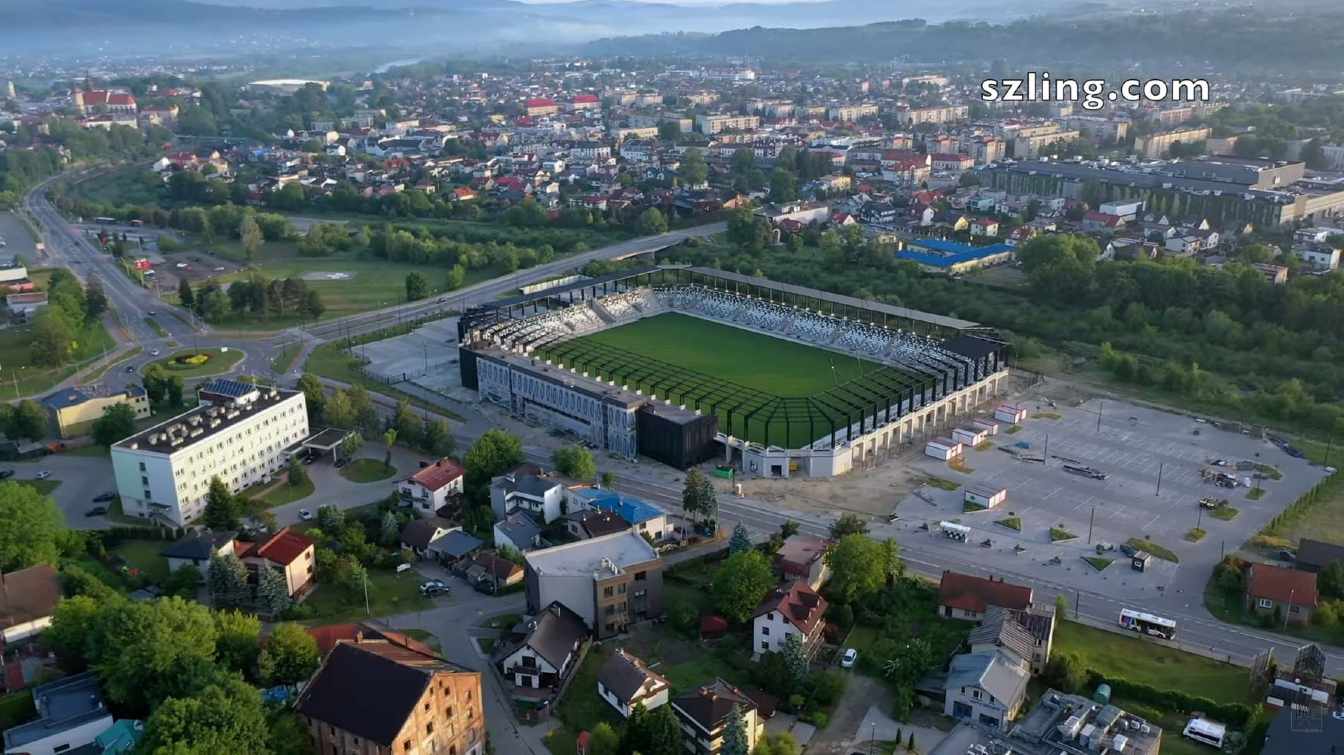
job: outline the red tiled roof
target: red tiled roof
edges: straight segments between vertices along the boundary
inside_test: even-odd
[[[320,654],[325,657],[340,641],[356,641],[360,638],[371,639],[385,639],[396,644],[400,644],[428,655],[434,655],[432,648],[417,640],[401,633],[384,629],[365,623],[344,623],[305,628],[306,630],[317,642]]]
[[[940,605],[967,611],[984,612],[990,605],[1008,609],[1025,610],[1030,606],[1032,597],[1032,588],[1007,583],[999,579],[977,577],[944,570],[939,589]]]
[[[464,475],[464,469],[451,459],[444,458],[416,472],[410,479],[415,482],[430,490],[438,490],[450,484]]]
[[[800,630],[804,636],[809,636],[821,622],[828,605],[826,600],[814,591],[805,581],[799,580],[786,587],[778,588],[759,606],[754,615],[758,616],[770,612],[778,611],[786,621]]]
[[[526,100],[526,106],[530,108],[535,107],[545,107],[556,106],[554,100],[547,98],[533,98]]]
[[[1247,580],[1247,594],[1254,599],[1265,598],[1281,603],[1308,606],[1316,606],[1318,597],[1317,588],[1317,575],[1313,573],[1280,567],[1268,564],[1253,564],[1248,571]]]
[[[286,527],[281,530],[262,543],[252,544],[246,549],[243,555],[247,557],[263,558],[277,564],[287,566],[302,555],[306,551],[314,546],[314,542],[305,536]]]
[[[580,94],[573,97],[573,102],[578,103],[594,103],[599,101],[599,99],[596,95],[590,94]]]
[[[815,536],[802,534],[794,534],[783,543],[776,554],[777,563],[784,572],[800,576],[807,576],[810,571],[811,564],[823,557],[832,542],[827,539]]]

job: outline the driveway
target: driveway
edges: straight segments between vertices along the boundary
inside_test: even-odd
[[[281,526],[299,523],[299,509],[306,509],[315,513],[318,506],[333,506],[343,509],[354,508],[379,501],[395,491],[399,482],[417,471],[420,463],[425,457],[401,447],[393,447],[392,462],[397,470],[396,474],[384,480],[366,483],[357,483],[344,478],[331,462],[319,461],[305,467],[316,491],[306,498],[270,509]],[[355,457],[382,460],[384,453],[381,442],[371,442],[366,444]]]

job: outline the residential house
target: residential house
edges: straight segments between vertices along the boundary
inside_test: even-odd
[[[562,515],[562,502],[564,498],[564,487],[559,481],[529,472],[515,471],[492,479],[490,493],[492,510],[497,520],[502,519],[510,512],[519,509],[527,511],[539,517],[544,524],[550,524]]]
[[[372,621],[365,621],[308,627],[305,631],[314,638],[318,646],[319,654],[323,659],[341,642],[360,642],[366,640],[383,640],[402,645],[426,654],[434,654],[433,649],[421,642],[402,633],[391,630]]]
[[[718,755],[722,752],[724,731],[734,708],[739,710],[744,721],[747,738],[746,752],[754,750],[757,743],[765,734],[764,722],[754,701],[742,691],[721,679],[717,679],[690,693],[674,698],[671,702],[672,708],[682,726],[684,747],[696,755]]]
[[[1310,269],[1314,271],[1333,271],[1339,269],[1341,250],[1325,245],[1317,245],[1315,246],[1300,246],[1292,248],[1292,253],[1297,257]]]
[[[240,540],[235,542],[235,552],[252,573],[264,568],[282,571],[290,598],[299,599],[315,584],[315,544],[310,538],[286,526],[260,543],[252,543]]]
[[[59,574],[51,565],[40,564],[0,575],[0,652],[18,643],[35,637],[50,625],[57,604],[62,596],[62,591]]]
[[[433,517],[454,497],[462,495],[464,471],[460,465],[448,458],[443,458],[421,469],[398,485],[398,491],[404,504],[412,507],[418,516]]]
[[[542,607],[558,601],[570,608],[590,626],[599,640],[625,631],[630,623],[660,617],[663,612],[663,563],[655,550],[641,535],[627,531],[557,546],[525,554],[526,589],[528,610],[536,613]]]
[[[389,639],[363,639],[339,642],[326,657],[313,679],[302,691],[294,707],[310,735],[315,751],[328,755],[392,755],[432,753],[482,755],[486,740],[480,672],[465,669],[431,653]]]
[[[1339,561],[1344,561],[1344,545],[1335,544],[1308,538],[1303,538],[1299,544],[1294,564],[1297,569],[1310,572],[1320,572],[1332,563]]]
[[[753,655],[758,656],[763,653],[784,651],[788,636],[797,635],[806,654],[810,658],[821,643],[825,626],[824,615],[828,607],[827,601],[805,581],[799,580],[777,587],[757,608],[753,618]]]
[[[1052,608],[1036,608],[1026,611],[1008,610],[996,607],[989,607],[980,625],[971,631],[967,639],[971,653],[988,652],[996,649],[1011,653],[1027,663],[1033,675],[1042,673],[1050,657],[1055,623],[1055,614]]]
[[[35,720],[6,729],[3,733],[4,752],[31,755],[54,755],[78,750],[92,744],[97,736],[111,727],[115,720],[102,699],[96,676],[91,671],[62,678],[34,688],[32,692],[33,705],[39,715]]]
[[[565,514],[566,530],[573,536],[580,539],[590,539],[631,530],[633,525],[618,514],[610,511],[599,511],[585,509]]]
[[[998,650],[957,655],[952,658],[947,677],[944,715],[996,729],[1002,729],[1017,716],[1025,700],[1030,673],[1026,663],[1012,654]]]
[[[832,544],[831,540],[816,536],[799,533],[795,533],[783,542],[775,557],[775,567],[785,581],[804,580],[813,590],[819,590],[828,578],[830,571],[825,561],[825,555]]]
[[[1032,606],[1032,588],[1007,583],[1001,578],[988,577],[982,578],[945,570],[940,581],[938,610],[941,617],[981,621],[991,606],[1014,610],[1026,610]]]
[[[525,690],[545,690],[545,700],[558,688],[578,663],[583,645],[590,633],[583,619],[558,602],[552,604],[525,621],[526,633],[515,643],[507,644],[494,654],[495,663],[501,674],[517,688]],[[541,701],[532,695],[529,699]]]
[[[458,529],[447,533],[443,536],[430,542],[426,555],[446,567],[455,568],[460,562],[473,556],[484,544],[483,540]]]
[[[151,415],[150,404],[144,389],[138,385],[130,385],[123,389],[102,395],[76,387],[66,388],[44,397],[41,402],[47,410],[61,438],[67,439],[88,434],[97,420],[111,407],[123,404],[130,406],[135,419],[140,420],[148,419]]]
[[[494,523],[493,530],[494,546],[498,549],[509,548],[524,553],[542,547],[542,528],[532,514],[516,509],[501,520]]]
[[[407,523],[401,530],[400,539],[403,548],[409,549],[419,558],[424,558],[429,554],[431,545],[451,532],[461,530],[461,526],[449,520],[436,516],[425,518],[417,518]]]
[[[495,593],[519,583],[524,579],[525,573],[524,568],[518,564],[491,553],[479,553],[467,561],[460,564],[465,567],[463,577],[474,586],[480,585]]]
[[[235,552],[234,544],[237,534],[233,531],[215,533],[207,530],[193,532],[164,548],[160,553],[167,561],[170,572],[174,572],[188,565],[193,566],[205,576],[212,556],[224,556]]]
[[[618,515],[641,534],[646,534],[657,543],[673,533],[666,512],[657,506],[638,498],[598,488],[582,487],[569,490],[570,510],[574,511],[580,507],[598,511],[612,512]]]
[[[599,696],[609,704],[624,718],[629,718],[637,705],[643,705],[645,710],[652,710],[667,703],[669,699],[670,683],[666,678],[655,672],[641,659],[629,653],[624,648],[619,648],[602,664],[597,677],[597,691]]]
[[[990,217],[977,216],[971,219],[969,229],[971,234],[975,236],[997,237],[999,235],[1000,225],[997,219]]]
[[[1248,609],[1256,613],[1276,615],[1291,623],[1302,624],[1308,623],[1318,604],[1317,575],[1311,572],[1295,570],[1267,564],[1253,564],[1247,569],[1245,598]]]

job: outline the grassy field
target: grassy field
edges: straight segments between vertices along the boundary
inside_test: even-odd
[[[124,559],[128,568],[137,570],[153,583],[161,584],[169,575],[167,560],[159,554],[169,543],[156,540],[127,540],[112,549],[112,553]]]
[[[334,341],[322,345],[311,351],[303,367],[303,371],[312,373],[318,376],[353,385],[361,385],[370,391],[381,393],[399,400],[404,399],[413,407],[431,412],[448,418],[460,420],[460,416],[444,408],[432,405],[419,398],[398,390],[394,387],[367,377],[360,369],[361,359],[345,351],[343,342]]]
[[[77,371],[80,364],[93,359],[108,351],[115,349],[116,344],[101,322],[96,322],[73,334],[73,346],[70,364],[57,367],[35,364],[31,355],[32,325],[21,325],[0,329],[0,377],[0,397],[11,399],[17,395],[26,396],[45,392]]]
[[[258,494],[252,495],[253,500],[259,501],[267,508],[272,508],[293,502],[308,497],[314,493],[315,487],[311,480],[306,478],[301,485],[293,486],[289,485],[286,477],[282,471],[279,482],[274,482],[258,491]]]
[[[49,495],[61,485],[61,481],[50,478],[39,480],[34,479],[26,480],[13,480],[18,484],[27,486],[35,490],[42,495]]]
[[[1249,691],[1248,670],[1163,646],[1155,642],[1105,631],[1068,621],[1060,621],[1056,628],[1053,652],[1068,652],[1078,656],[1083,666],[1104,675],[1112,675],[1161,689],[1171,689],[1221,702],[1247,702]]]
[[[160,177],[149,172],[144,163],[115,167],[84,180],[69,185],[68,191],[72,196],[91,202],[119,205],[123,204],[155,206],[161,204],[163,183]]]
[[[273,373],[280,375],[285,373],[292,369],[299,354],[302,350],[302,343],[297,341],[281,348],[271,362],[271,369]]]
[[[1179,563],[1179,557],[1172,551],[1168,548],[1157,543],[1149,539],[1137,538],[1131,538],[1126,541],[1126,544],[1138,550],[1146,551],[1154,557],[1174,563]]]
[[[422,610],[432,606],[432,602],[419,594],[416,575],[411,571],[400,575],[384,570],[369,570],[367,592],[371,616],[378,616]],[[313,612],[313,618],[325,623],[366,618],[363,591],[350,592],[340,585],[322,585],[304,602]]]
[[[225,373],[244,358],[245,354],[241,350],[235,349],[206,349],[196,350],[189,349],[176,352],[164,358],[152,363],[164,367],[170,375],[178,376],[185,379]],[[209,355],[209,360],[198,366],[181,365],[174,362],[175,358],[190,356],[197,353],[203,353]]]
[[[827,401],[827,410],[812,398],[830,391],[850,397],[865,396],[869,406],[880,400],[872,386],[909,383],[914,379],[896,369],[794,342],[686,315],[671,312],[547,347],[538,354],[559,363],[580,367],[651,394],[692,405],[712,387],[720,415],[720,426],[727,432],[756,441],[802,446],[831,431],[824,414],[829,412],[840,427],[848,422],[835,412],[834,404],[845,404],[845,399]],[[727,406],[736,406],[730,419]]]
[[[381,460],[366,458],[361,458],[353,461],[341,469],[339,473],[345,479],[358,483],[369,483],[389,478],[396,472],[395,467],[384,464]]]

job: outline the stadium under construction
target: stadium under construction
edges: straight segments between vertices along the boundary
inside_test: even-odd
[[[699,267],[652,266],[571,282],[471,309],[458,320],[461,384],[527,422],[573,433],[583,442],[622,457],[646,456],[679,468],[718,458],[751,475],[829,477],[871,464],[996,398],[1008,373],[1005,344],[991,330],[976,323],[739,274]],[[756,352],[734,339],[738,353],[729,354],[712,338],[703,338],[704,360],[685,353],[689,329],[677,315],[760,335]],[[640,330],[655,317],[682,333],[681,352],[665,352],[652,330]],[[715,359],[734,359],[734,370],[714,370]],[[624,330],[627,339],[607,338]]]

